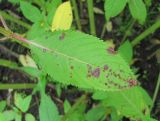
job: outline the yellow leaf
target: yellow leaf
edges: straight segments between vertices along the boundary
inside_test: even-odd
[[[71,5],[69,1],[62,3],[57,9],[52,22],[52,31],[59,30],[66,30],[70,29],[72,23],[73,17],[72,12]]]

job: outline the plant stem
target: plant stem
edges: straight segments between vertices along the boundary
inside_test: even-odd
[[[19,55],[16,53],[12,51],[4,46],[0,44],[0,49],[2,52],[3,53],[7,53],[7,54],[16,58],[19,58]]]
[[[83,1],[81,0],[79,0],[80,13],[81,18],[83,15]]]
[[[29,48],[28,44],[33,43],[29,41],[21,36],[16,34],[9,30],[3,29],[5,28],[0,27],[0,33],[9,38],[14,39],[16,40],[16,43],[17,42],[22,45],[28,48]],[[17,40],[19,40],[21,41],[17,41]]]
[[[130,43],[134,46],[141,42],[144,38],[150,34],[151,34],[159,28],[160,28],[160,19],[158,19],[154,24],[142,33],[134,39],[134,40]]]
[[[74,14],[77,26],[80,31],[81,31],[82,28],[81,25],[79,16],[78,11],[77,5],[75,0],[71,0],[73,7]]]
[[[0,84],[0,90],[14,89],[31,89],[35,87],[37,85],[33,83],[31,84],[29,84],[25,83],[27,84],[24,83],[22,84]]]
[[[103,38],[106,31],[106,22],[103,26],[103,27],[100,38],[102,39]]]
[[[124,36],[123,37],[121,43],[123,43],[129,35],[130,32],[134,25],[136,21],[133,19],[132,19],[129,25],[126,29],[127,29]]]
[[[78,107],[83,104],[86,104],[87,100],[87,95],[82,95],[78,100],[77,98],[76,102],[69,110],[61,119],[61,121],[66,121],[68,117],[72,115],[73,111],[74,113]]]
[[[18,64],[14,62],[8,60],[2,59],[0,59],[0,66],[8,67],[9,68],[14,69],[18,69]]]
[[[5,19],[16,23],[28,29],[32,28],[31,27],[30,25],[12,16],[11,16],[8,14],[2,11],[0,11],[0,13]]]
[[[150,110],[151,112],[154,105],[158,94],[158,92],[160,89],[160,72],[159,74],[158,81],[157,82],[155,90],[153,97],[153,102]]]
[[[41,45],[27,39],[22,37],[22,36],[19,35],[8,30],[3,29],[5,28],[0,27],[0,33],[10,38],[15,39],[21,41],[24,45],[24,43],[30,45],[32,45],[41,49],[48,51],[52,51],[52,50]],[[28,45],[27,47],[29,48]]]
[[[89,19],[90,27],[90,31],[92,35],[96,35],[95,24],[94,14],[93,7],[93,0],[87,0],[88,9]]]

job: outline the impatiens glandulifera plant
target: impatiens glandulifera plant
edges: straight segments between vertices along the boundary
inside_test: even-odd
[[[95,37],[79,32],[70,30],[66,31],[57,31],[53,32],[49,31],[44,32],[36,38],[32,38],[32,40],[28,40],[18,35],[12,33],[8,36],[20,40],[29,44],[32,55],[40,69],[44,74],[48,74],[56,81],[64,84],[77,86],[77,87],[90,89],[104,91],[116,91],[126,89],[137,85],[136,77],[134,75],[129,66],[121,56],[121,55],[114,51],[114,49],[107,45],[102,41]]]
[[[31,5],[30,3],[21,1],[20,6],[21,4],[21,10],[24,16],[34,23],[32,27],[28,33],[26,38],[20,36],[20,35],[7,31],[0,27],[1,33],[7,36],[21,41],[28,44],[31,54],[37,65],[39,71],[41,72],[40,75],[36,75],[39,79],[40,84],[41,101],[39,111],[40,117],[40,121],[59,121],[60,119],[56,106],[53,102],[45,93],[45,84],[47,80],[44,76],[49,75],[52,79],[51,81],[57,82],[66,85],[73,85],[79,88],[86,89],[93,91],[100,91],[101,94],[98,93],[94,95],[94,99],[102,98],[105,106],[101,115],[103,118],[105,115],[104,111],[108,110],[107,107],[115,107],[117,113],[121,116],[131,117],[132,120],[150,120],[150,114],[148,105],[151,105],[151,102],[145,94],[142,94],[136,78],[129,66],[131,58],[130,56],[125,58],[119,52],[125,51],[121,47],[119,51],[115,51],[113,47],[105,43],[100,39],[84,33],[73,30],[69,30],[72,22],[72,15],[70,3],[68,2],[63,3],[57,10],[56,13],[47,13],[47,17],[36,8]],[[107,15],[107,21],[111,17],[115,16],[122,11],[128,1],[122,0],[122,2],[118,12],[116,11]],[[61,2],[61,0],[57,0],[54,5],[54,10]],[[76,111],[71,111],[68,119],[74,119],[73,112]],[[56,14],[52,22],[50,20],[52,15]],[[144,22],[145,16],[142,20],[137,18],[140,22]],[[78,111],[81,107],[76,105],[76,108]],[[82,114],[84,113],[85,109],[83,107],[83,111],[80,109]],[[131,10],[132,13],[137,13],[137,11]],[[28,10],[34,10],[33,13],[27,11]],[[38,13],[37,17],[31,15]],[[75,109],[74,105],[69,111]],[[47,11],[52,10],[47,6]],[[66,115],[62,120],[67,120]],[[130,9],[133,9],[134,7],[130,5]],[[95,96],[97,94],[99,98],[95,98]],[[116,5],[116,2],[110,1]],[[103,93],[106,96],[103,99]],[[77,111],[75,115],[80,114]],[[118,100],[118,103],[114,102],[114,101]],[[87,121],[90,120],[87,116]],[[136,100],[134,97],[136,94]],[[107,103],[105,99],[108,99]],[[111,6],[113,5],[105,4]],[[54,119],[51,117],[54,116]],[[107,0],[104,2],[108,2]]]

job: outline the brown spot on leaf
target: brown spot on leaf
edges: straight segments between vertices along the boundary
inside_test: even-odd
[[[70,66],[70,69],[73,70],[74,68],[74,66]]]
[[[109,47],[108,49],[107,47],[107,52],[114,55],[118,53],[114,50],[114,48],[113,47]]]
[[[108,78],[109,75],[104,76],[107,78]]]
[[[65,36],[65,35],[64,31],[63,33],[61,33],[60,37],[59,35],[59,40],[64,40]]]
[[[45,54],[47,51],[47,49],[43,48],[42,50]]]
[[[97,78],[99,78],[100,74],[100,68],[98,66],[97,68],[93,70],[91,74],[93,74],[91,75]]]
[[[138,85],[137,81],[132,79],[130,79],[126,81],[128,82],[130,87]]]
[[[70,78],[72,78],[73,77],[71,72],[70,74]]]
[[[108,70],[108,66],[106,65],[104,65],[103,70],[103,71],[107,71]]]

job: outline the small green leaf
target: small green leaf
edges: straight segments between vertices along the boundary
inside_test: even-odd
[[[2,113],[0,111],[0,121],[8,121]]]
[[[85,117],[86,117],[86,121],[100,121],[100,118],[101,120],[104,116],[105,117],[107,109],[106,107],[102,106],[97,106],[88,111]]]
[[[131,63],[133,55],[133,49],[131,43],[129,41],[125,41],[125,43],[124,43],[120,46],[118,50],[119,52],[122,56],[128,63],[129,65]]]
[[[85,121],[85,112],[87,101],[86,100],[86,96],[84,95],[80,97],[76,102],[69,110],[62,118],[62,121]]]
[[[12,110],[6,110],[8,111],[4,111],[3,114],[7,121],[11,121],[15,119],[16,115],[16,112]]]
[[[35,121],[35,117],[31,114],[27,113],[25,116],[25,121]]]
[[[6,105],[6,101],[0,101],[0,112],[1,112],[5,109]]]
[[[104,5],[106,19],[109,21],[110,18],[113,17],[117,16],[125,7],[127,2],[127,0],[105,0],[105,7]]]
[[[16,93],[15,92],[14,98],[14,102],[17,107],[23,112],[26,112],[28,110],[32,97],[31,95],[30,95],[26,97],[25,98],[22,94]]]
[[[134,18],[139,21],[139,23],[143,24],[145,21],[147,15],[146,8],[145,4],[144,4],[143,0],[128,0],[129,8],[131,13],[133,17]]]
[[[53,18],[55,14],[55,12],[58,7],[62,2],[62,0],[52,0],[51,2],[49,1],[46,2],[46,6],[48,14],[47,19],[47,20],[49,24],[50,25],[51,25]]]
[[[17,112],[15,119],[15,121],[22,121],[22,115],[18,113]]]
[[[69,104],[68,100],[65,100],[64,103],[64,111],[66,114],[71,107],[70,102]]]
[[[46,94],[41,94],[41,101],[39,109],[40,121],[60,121],[60,117],[58,113],[58,110],[56,106],[49,96],[45,95]]]
[[[43,17],[39,9],[31,4],[27,2],[21,1],[20,4],[20,8],[23,14],[26,18],[34,23],[37,22],[41,21],[43,18]]]

